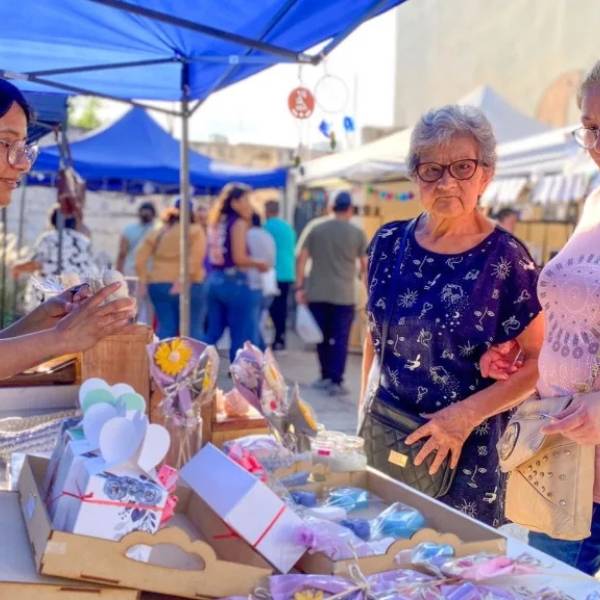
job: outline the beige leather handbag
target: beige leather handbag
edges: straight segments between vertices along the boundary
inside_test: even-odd
[[[501,471],[510,473],[507,487],[505,515],[508,519],[533,531],[544,533],[552,537],[565,540],[580,540],[589,537],[593,505],[593,491],[595,471],[595,446],[582,446],[560,435],[545,436],[540,430],[550,417],[567,408],[574,398],[570,397],[544,398],[532,397],[521,404],[511,418],[507,427],[497,446]]]

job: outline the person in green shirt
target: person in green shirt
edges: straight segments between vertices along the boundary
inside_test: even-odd
[[[278,200],[270,200],[265,203],[266,222],[264,227],[271,235],[275,241],[276,255],[276,261],[275,266],[278,286],[280,293],[273,301],[269,310],[275,329],[275,337],[272,348],[276,351],[283,351],[286,347],[285,333],[286,329],[289,290],[295,279],[295,257],[296,233],[289,223],[279,217],[280,207]]]
[[[343,383],[351,328],[355,313],[356,289],[357,280],[364,281],[367,263],[367,242],[364,232],[350,221],[355,214],[350,192],[340,191],[333,199],[331,207],[332,216],[313,220],[308,224],[300,239],[296,267],[296,303],[307,304],[323,334],[323,341],[316,346],[322,377],[313,383],[313,387],[325,390],[332,396],[348,395],[350,391]],[[306,276],[306,265],[311,260],[310,272]]]

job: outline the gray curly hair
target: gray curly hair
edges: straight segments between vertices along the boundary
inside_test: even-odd
[[[496,162],[496,139],[490,122],[480,109],[472,106],[452,105],[447,105],[437,109],[430,110],[422,116],[414,128],[411,137],[408,161],[408,167],[410,175],[415,178],[421,155],[425,150],[438,145],[448,143],[453,136],[470,135],[475,141],[479,148],[479,158],[483,164],[494,169]]]
[[[589,88],[600,85],[600,61],[597,61],[592,67],[585,75],[577,90],[577,105],[580,110],[582,107],[582,102],[583,96]]]

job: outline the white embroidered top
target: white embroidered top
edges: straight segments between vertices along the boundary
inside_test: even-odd
[[[545,336],[539,360],[539,372],[538,391],[541,396],[550,397],[585,391],[600,391],[600,188],[587,197],[582,217],[573,235],[558,255],[545,266],[539,278],[538,295],[544,311],[545,323]],[[596,478],[594,496],[596,502],[600,501],[600,446],[596,446]]]

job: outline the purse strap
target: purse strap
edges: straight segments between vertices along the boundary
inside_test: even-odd
[[[393,314],[395,304],[400,282],[400,276],[404,270],[405,254],[409,237],[415,231],[419,216],[409,222],[403,231],[399,246],[397,263],[398,267],[397,276],[392,275],[391,282],[387,295],[389,300],[382,326],[380,358],[380,367],[379,380],[381,383],[381,378],[383,371],[383,367],[390,325]]]

